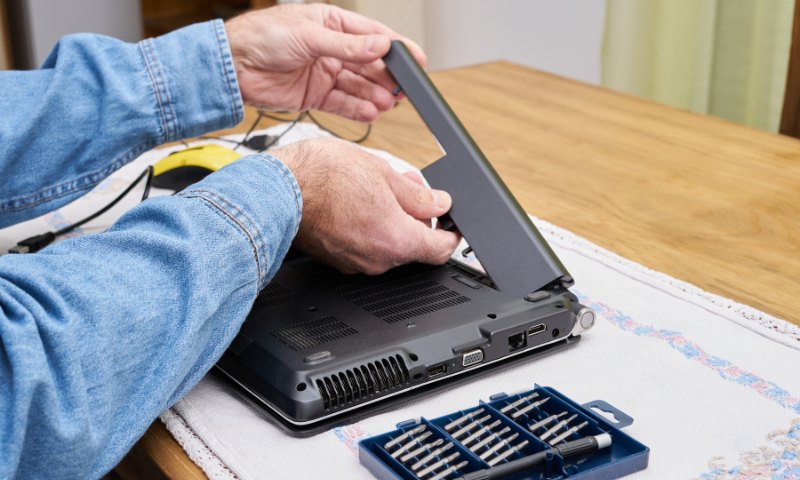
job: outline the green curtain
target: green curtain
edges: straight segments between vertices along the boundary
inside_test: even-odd
[[[772,131],[778,130],[784,93],[792,28],[794,0],[608,0],[605,34],[602,56],[602,84],[607,87],[677,107],[714,115],[741,123]]]

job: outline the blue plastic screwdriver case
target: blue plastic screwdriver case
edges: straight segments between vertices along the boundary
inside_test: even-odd
[[[568,479],[572,480],[605,479],[618,478],[646,468],[649,460],[649,448],[620,430],[631,424],[633,419],[608,403],[597,400],[581,405],[550,387],[536,386],[531,390],[510,395],[503,393],[493,395],[488,402],[481,402],[473,408],[458,411],[430,420],[423,418],[399,423],[396,430],[362,440],[359,444],[359,460],[378,479],[426,480],[434,477],[449,467],[467,462],[465,466],[440,478],[451,480],[466,474],[491,467],[487,462],[510,447],[506,445],[484,461],[479,456],[489,450],[494,443],[489,443],[473,452],[450,435],[456,430],[446,431],[444,426],[457,419],[482,408],[481,412],[459,427],[480,418],[491,417],[472,428],[468,435],[478,431],[481,426],[497,424],[468,444],[472,449],[483,439],[506,428],[510,429],[504,436],[518,435],[510,444],[516,445],[527,439],[525,447],[509,456],[501,464],[548,449],[550,445],[538,438],[545,431],[546,426],[531,432],[527,427],[552,415],[567,412],[566,418],[577,415],[570,427],[587,421],[586,427],[566,437],[565,442],[583,437],[608,433],[612,439],[611,447],[567,459],[554,455],[538,466],[507,478],[515,480],[529,479],[544,480]],[[407,452],[421,451],[404,462],[399,461],[405,456],[391,457],[397,446],[388,450],[383,446],[405,433],[424,424],[426,428],[420,434],[430,433],[423,442],[417,442]],[[434,443],[441,438],[440,446],[453,442],[453,446],[443,453],[436,455],[415,470],[411,468],[437,447],[422,449],[422,443],[429,445]],[[415,475],[442,459],[452,456],[459,453],[457,457],[423,476]],[[503,414],[499,409],[538,392],[538,397],[522,401],[517,407]],[[513,414],[534,402],[539,402],[545,398],[549,400],[514,419]],[[613,415],[615,422],[594,413],[593,408]],[[464,442],[468,436],[458,438]],[[399,443],[407,443],[410,439]]]

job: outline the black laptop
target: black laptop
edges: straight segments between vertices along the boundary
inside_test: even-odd
[[[274,422],[292,435],[312,435],[336,425],[351,422],[416,397],[568,345],[594,324],[594,314],[569,291],[574,281],[519,205],[429,79],[402,43],[394,41],[384,63],[447,154],[422,170],[430,186],[450,192],[454,206],[439,225],[460,230],[483,268],[479,269],[455,260],[443,266],[407,265],[378,276],[346,275],[292,251],[273,280],[260,294],[234,342],[216,367]]]

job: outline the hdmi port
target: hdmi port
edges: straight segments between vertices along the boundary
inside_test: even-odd
[[[547,329],[546,325],[542,323],[540,323],[529,328],[527,332],[528,336],[531,336],[539,334],[545,332]]]
[[[439,365],[435,365],[428,368],[428,378],[433,377],[441,375],[445,373],[446,373],[447,369],[445,364],[437,364]]]

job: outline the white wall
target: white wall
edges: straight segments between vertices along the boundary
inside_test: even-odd
[[[425,49],[424,27],[425,1],[421,0],[326,0],[330,3],[382,22],[397,32],[414,41]],[[318,0],[306,0],[307,3]],[[282,3],[289,0],[278,0]]]
[[[430,71],[498,60],[507,60],[549,72],[599,85],[601,51],[605,20],[606,0],[327,0],[380,21],[420,44],[428,53]]]
[[[26,0],[27,14],[29,20],[30,52],[35,67],[41,64],[59,38],[66,34],[80,32],[98,33],[112,36],[127,41],[139,41],[142,36],[140,6],[137,0]]]
[[[423,16],[424,28],[424,45],[429,58],[429,69],[434,70],[503,59],[549,72],[595,84],[600,83],[600,57],[605,17],[606,0],[434,0],[424,2]]]

